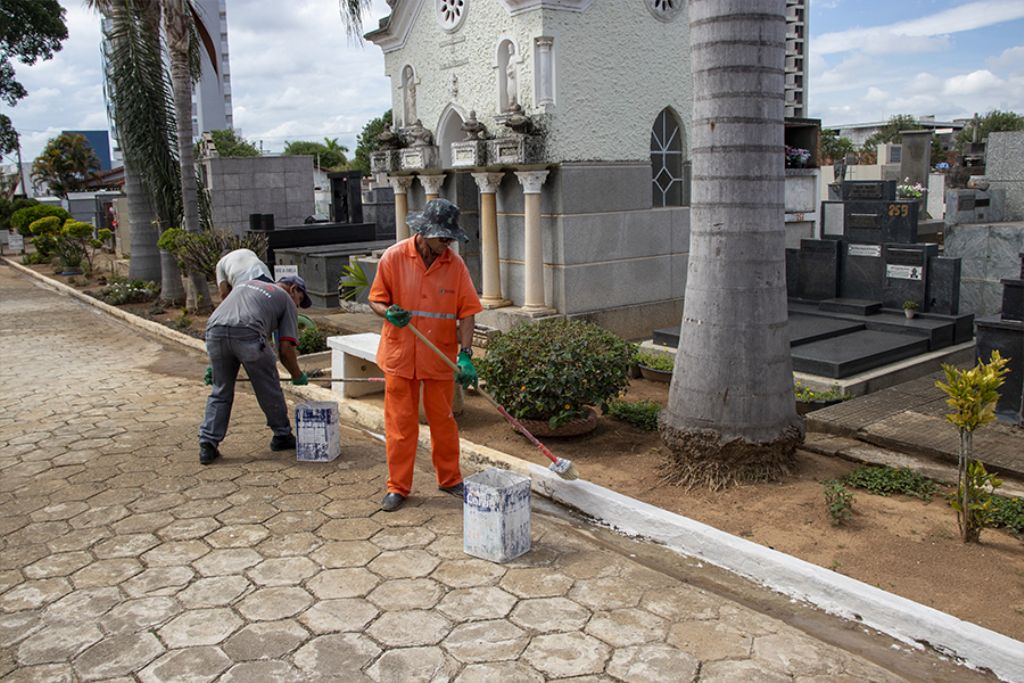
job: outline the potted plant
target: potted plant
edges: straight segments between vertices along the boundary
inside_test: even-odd
[[[674,358],[666,354],[662,354],[643,352],[637,353],[635,361],[643,378],[650,381],[667,382],[671,381],[672,374],[674,367]]]
[[[915,317],[915,313],[919,306],[917,302],[910,300],[906,300],[902,305],[905,315],[907,319],[912,319]]]
[[[538,323],[521,323],[510,331],[495,338],[489,343],[486,356],[477,364],[480,375],[494,399],[524,424],[531,433],[541,436],[569,436],[590,432],[597,425],[597,416],[591,406],[603,406],[628,385],[628,367],[633,357],[632,345],[592,323],[576,320],[550,320]]]
[[[795,380],[794,385],[797,413],[801,415],[845,401],[852,397],[843,390],[837,383],[826,390],[815,390]]]
[[[809,150],[802,148],[785,145],[785,166],[788,168],[806,168],[810,160],[811,154]]]

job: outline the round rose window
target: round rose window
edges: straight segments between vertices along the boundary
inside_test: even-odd
[[[437,19],[442,28],[448,31],[452,31],[458,28],[461,24],[465,16],[467,0],[436,0],[436,7]]]

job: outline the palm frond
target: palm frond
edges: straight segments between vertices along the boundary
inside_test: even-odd
[[[339,0],[339,10],[349,38],[361,43],[362,41],[362,19],[364,12],[368,12],[372,5],[372,0]]]

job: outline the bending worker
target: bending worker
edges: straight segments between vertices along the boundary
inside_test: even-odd
[[[294,449],[296,444],[292,430],[277,368],[277,358],[268,344],[268,336],[276,330],[279,334],[279,358],[291,375],[293,385],[308,385],[308,376],[301,370],[297,361],[297,305],[307,309],[311,304],[303,278],[291,275],[282,278],[275,284],[252,279],[235,287],[209,317],[205,337],[211,367],[207,369],[206,384],[212,384],[212,391],[207,401],[204,420],[199,430],[200,464],[208,465],[220,456],[218,445],[225,437],[233,403],[235,384],[240,366],[244,366],[259,404],[273,433],[269,449],[276,451]]]
[[[218,289],[222,301],[227,297],[231,290],[240,284],[252,280],[259,280],[269,283],[273,283],[270,270],[266,264],[252,250],[241,248],[224,253],[216,265],[215,270]]]
[[[376,360],[385,375],[385,425],[388,472],[387,491],[380,506],[385,511],[397,510],[411,492],[419,429],[418,412],[421,384],[423,389],[423,404],[431,435],[432,458],[440,490],[461,497],[464,489],[459,464],[459,435],[452,409],[454,386],[451,368],[404,327],[411,322],[452,360],[457,359],[459,370],[455,379],[464,387],[475,386],[478,378],[471,359],[474,316],[483,309],[463,259],[448,248],[457,239],[469,241],[458,223],[460,210],[445,198],[428,201],[422,213],[410,215],[407,222],[414,235],[390,247],[382,256],[369,295],[370,305],[376,314],[385,318]]]

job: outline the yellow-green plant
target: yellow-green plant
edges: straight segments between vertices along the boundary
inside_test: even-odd
[[[943,364],[946,382],[937,381],[935,385],[948,395],[946,403],[953,411],[945,416],[959,430],[957,501],[954,505],[963,542],[977,542],[982,528],[979,523],[984,522],[985,514],[975,514],[981,501],[977,498],[984,490],[984,486],[971,486],[968,463],[971,458],[973,431],[995,419],[995,407],[1000,395],[998,391],[1009,371],[1007,364],[1009,359],[1002,358],[998,351],[993,351],[988,364],[981,360],[970,370],[962,370],[948,364]],[[980,471],[974,468],[975,475]]]

